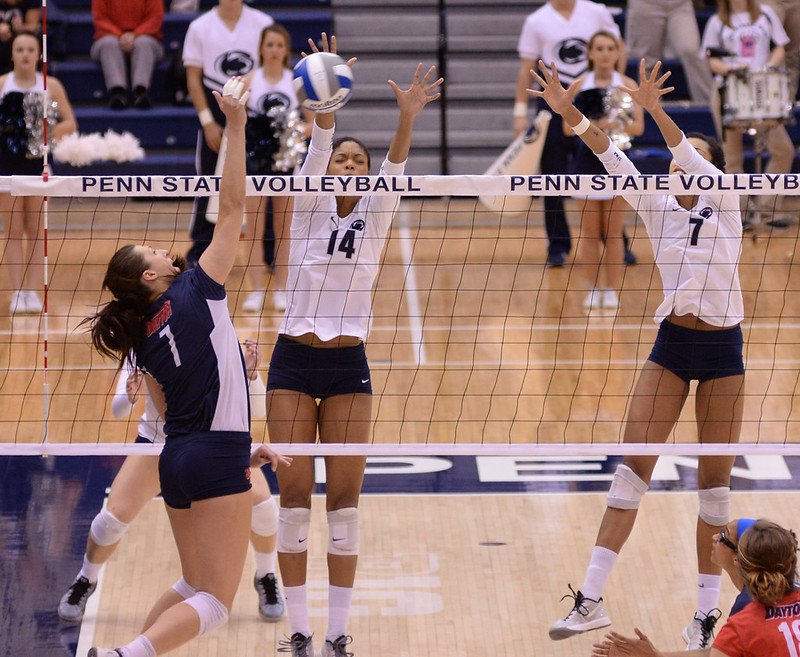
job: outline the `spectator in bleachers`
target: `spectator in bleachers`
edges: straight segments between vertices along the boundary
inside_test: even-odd
[[[128,105],[128,79],[126,60],[130,60],[130,86],[133,96],[133,107],[148,110],[151,106],[149,91],[155,63],[163,56],[162,35],[164,9],[163,0],[92,0],[92,10],[95,32],[91,53],[92,58],[100,62],[109,98],[108,102],[111,109],[125,109]]]
[[[41,11],[41,0],[0,0],[0,74],[4,74],[11,69],[11,45],[14,35],[21,31],[28,31],[38,34],[40,29]]]
[[[243,0],[219,0],[218,6],[201,15],[190,23],[183,46],[183,62],[186,69],[187,87],[199,119],[197,175],[214,175],[223,138],[225,119],[215,102],[211,102],[211,92],[215,90],[221,93],[225,81],[233,76],[245,76],[254,69],[259,59],[259,47],[262,30],[275,22],[268,14],[245,5]],[[208,197],[195,198],[190,233],[193,244],[186,256],[189,266],[193,266],[210,243],[215,225],[206,218],[209,201]]]
[[[42,145],[37,142],[38,137],[25,128],[31,117],[34,123],[42,123],[41,114],[52,100],[57,103],[59,116],[53,119],[54,124],[50,135],[53,140],[74,132],[78,127],[63,85],[55,78],[49,75],[45,92],[43,75],[38,70],[41,52],[38,36],[30,32],[20,31],[12,41],[12,71],[0,77],[0,109],[5,127],[13,126],[17,129],[4,130],[0,144],[0,176],[21,175],[41,175],[43,170]],[[15,196],[0,193],[0,213],[4,226],[6,241],[3,262],[8,269],[12,292],[10,306],[10,313],[40,313],[44,307],[36,291],[43,288],[43,274],[44,250],[41,235],[41,216],[43,196]],[[40,116],[29,117],[31,109],[26,109],[24,101],[31,93],[42,97],[41,109],[33,111]]]
[[[699,103],[708,104],[712,88],[712,79],[705,61],[700,52],[700,34],[694,7],[691,0],[629,0],[627,7],[625,36],[630,58],[637,60],[646,59],[648,68],[664,58],[665,42],[669,42],[682,63],[692,100]]]
[[[725,91],[725,107],[721,104],[720,94],[715,94],[712,105],[718,127],[721,133],[729,173],[739,173],[744,171],[743,133],[751,128],[766,131],[766,145],[770,157],[764,173],[787,173],[791,171],[795,153],[794,146],[784,125],[763,125],[746,117],[751,111],[740,115],[739,98],[733,91],[732,83],[747,85],[752,74],[767,70],[776,70],[784,64],[785,47],[789,39],[776,14],[770,7],[755,0],[717,0],[718,10],[707,22],[701,47],[708,55],[708,65],[715,75],[720,91]],[[775,214],[775,198],[758,196],[745,217],[745,228],[764,219],[767,225],[776,228],[785,228],[791,219],[787,216]]]
[[[796,98],[800,81],[800,2],[796,0],[765,0],[766,4],[773,8],[781,22],[790,40],[785,47],[785,65],[789,74],[790,86],[790,95],[792,99]]]

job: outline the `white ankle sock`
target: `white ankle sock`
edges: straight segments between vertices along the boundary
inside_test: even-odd
[[[592,551],[590,562],[586,572],[584,582],[580,589],[584,596],[592,600],[599,600],[602,595],[604,588],[618,557],[618,554],[606,548],[599,546],[595,546]]]
[[[353,592],[353,589],[348,587],[341,587],[329,585],[328,612],[328,629],[326,635],[326,639],[332,642],[341,636],[347,634],[347,625],[349,618]]]
[[[268,553],[255,551],[256,571],[256,577],[260,579],[269,573],[274,573],[276,563],[277,551],[275,550]]]
[[[304,585],[291,587],[284,587],[283,591],[292,634],[299,632],[305,636],[311,636],[311,631],[308,613],[307,596],[307,588],[305,584]]]
[[[720,593],[722,579],[720,575],[702,574],[698,574],[697,585],[698,598],[697,611],[704,616],[708,614],[711,610],[718,608]]]
[[[103,565],[102,563],[96,564],[89,562],[85,554],[82,567],[77,577],[85,577],[88,581],[92,583],[96,582]]]
[[[140,635],[135,640],[118,650],[122,653],[123,657],[157,657],[157,654],[151,642],[144,635]]]

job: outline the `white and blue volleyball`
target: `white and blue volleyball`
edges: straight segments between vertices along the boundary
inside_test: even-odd
[[[350,99],[353,81],[351,69],[341,57],[333,53],[317,52],[302,59],[294,68],[294,88],[301,105],[315,112],[324,113],[334,112],[344,106]]]

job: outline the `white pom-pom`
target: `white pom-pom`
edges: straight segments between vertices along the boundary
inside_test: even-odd
[[[59,140],[53,150],[53,156],[56,161],[66,163],[77,167],[86,166],[95,162],[111,160],[117,162],[124,162],[144,159],[145,154],[137,138],[129,132],[117,133],[109,129],[103,136],[99,133],[82,134],[74,133]]]

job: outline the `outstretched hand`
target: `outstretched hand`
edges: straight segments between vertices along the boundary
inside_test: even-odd
[[[246,105],[250,92],[246,88],[242,77],[237,76],[228,80],[224,86],[222,95],[215,90],[212,92],[220,108],[226,116],[226,124],[234,126],[243,126],[247,120]]]
[[[657,61],[648,76],[646,72],[646,64],[645,59],[641,59],[639,66],[639,85],[635,88],[629,88],[623,85],[621,89],[629,94],[635,102],[650,112],[658,108],[662,97],[674,90],[674,87],[668,87],[664,88],[663,85],[670,76],[672,74],[668,71],[659,77],[660,70],[662,65],[661,61]]]
[[[335,35],[331,35],[330,42],[326,33],[322,31],[320,41],[322,49],[318,48],[317,44],[311,38],[307,39],[311,53],[324,52],[335,54],[337,54],[337,41]],[[347,65],[352,68],[358,60],[355,56],[346,61]],[[309,53],[301,52],[303,58],[307,57]]]
[[[431,66],[420,81],[423,64],[419,63],[417,67],[410,88],[403,90],[392,80],[388,80],[388,84],[394,92],[400,111],[412,117],[416,116],[427,104],[439,98],[442,94],[437,91],[445,79],[441,77],[432,82],[430,81],[435,72],[435,67]]]
[[[607,634],[602,642],[593,645],[592,657],[662,657],[662,653],[656,649],[650,640],[640,629],[634,628],[637,638],[627,637],[616,632],[612,631]]]
[[[543,89],[539,90],[530,89],[526,90],[530,95],[544,99],[554,112],[560,115],[573,104],[574,99],[583,82],[583,78],[576,79],[566,89],[562,85],[555,64],[551,63],[549,70],[542,60],[538,60],[538,66],[542,74],[540,76],[535,69],[531,69],[530,73],[534,80]]]
[[[277,470],[278,465],[286,466],[290,466],[293,459],[290,457],[280,455],[267,445],[261,444],[251,453],[250,464],[251,467],[260,467],[269,463],[273,472]]]

